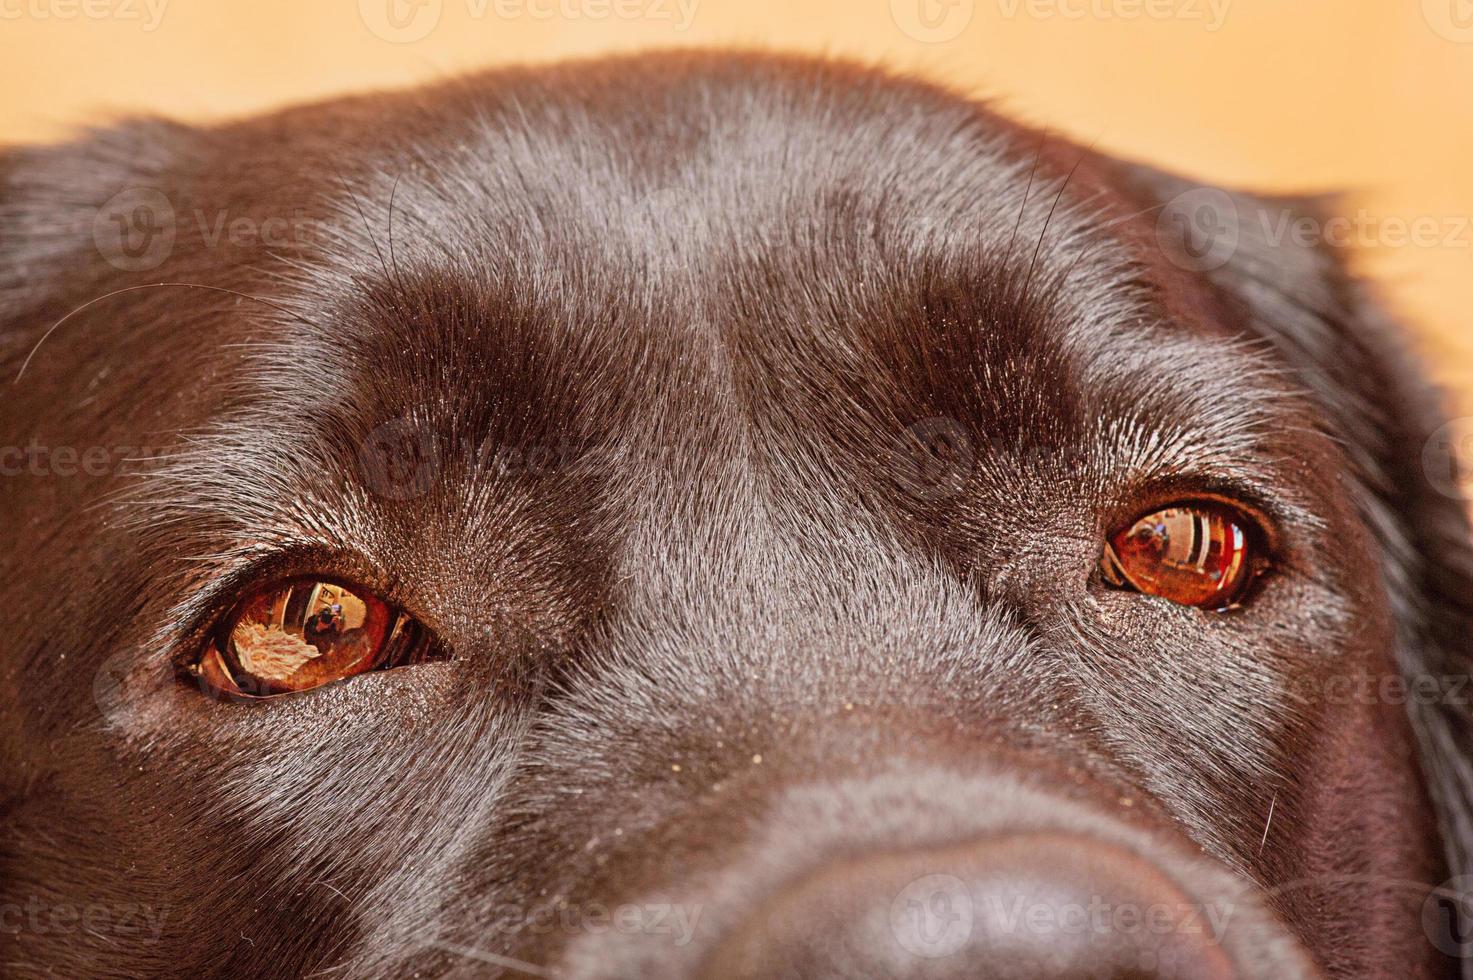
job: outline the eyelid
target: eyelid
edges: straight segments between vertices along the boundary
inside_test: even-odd
[[[1257,589],[1272,562],[1261,525],[1235,501],[1198,497],[1160,505],[1150,505],[1127,521],[1109,525],[1097,571],[1105,583],[1114,588],[1162,599],[1180,606],[1221,613],[1239,609]]]
[[[408,614],[438,638],[432,617],[426,616],[404,592],[401,582],[359,552],[312,541],[295,542],[268,552],[223,557],[228,567],[204,567],[204,580],[191,589],[189,582],[178,585],[187,595],[170,610],[160,636],[170,651],[169,660],[176,672],[187,672],[204,642],[210,641],[226,628],[242,597],[272,583],[311,577],[353,585],[372,592],[395,608]]]
[[[302,694],[367,674],[446,659],[435,635],[410,613],[384,599],[374,590],[320,573],[258,582],[240,593],[234,606],[188,661],[185,671],[212,698],[256,700],[288,694]]]
[[[199,576],[201,580],[178,607],[178,627],[180,631],[204,629],[231,611],[242,593],[254,585],[315,575],[327,579],[350,581],[388,594],[384,577],[375,564],[356,552],[311,541],[299,541],[276,547],[225,553],[200,562]],[[189,589],[188,583],[178,583],[180,589]]]
[[[1307,503],[1295,501],[1268,485],[1236,476],[1209,474],[1182,474],[1148,481],[1125,495],[1101,514],[1100,534],[1108,536],[1116,530],[1156,511],[1199,503],[1215,503],[1236,511],[1249,520],[1260,536],[1259,541],[1265,556],[1277,567],[1286,563],[1290,555],[1290,529],[1301,525],[1323,526]]]

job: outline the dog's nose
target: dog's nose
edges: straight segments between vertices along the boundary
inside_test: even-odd
[[[1157,865],[1125,848],[1073,833],[1014,833],[956,847],[860,855],[825,867],[789,886],[718,946],[703,973],[708,978],[888,978],[918,980],[1073,978],[1186,978],[1212,980],[1236,976],[1231,960],[1215,940],[1233,910],[1197,901]]]

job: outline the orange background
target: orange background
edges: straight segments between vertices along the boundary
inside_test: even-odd
[[[1271,190],[1348,189],[1351,205],[1381,222],[1431,222],[1433,241],[1409,244],[1374,230],[1361,261],[1414,326],[1439,378],[1456,393],[1462,414],[1473,414],[1473,275],[1473,0],[250,0],[0,0],[0,142],[48,140],[121,111],[154,111],[200,121],[365,87],[402,86],[480,66],[659,46],[742,45],[857,56],[914,71],[992,98],[1025,120],[1051,125],[1084,141],[1213,180]]]

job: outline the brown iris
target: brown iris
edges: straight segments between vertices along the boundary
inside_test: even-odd
[[[417,621],[368,592],[327,581],[307,579],[284,583],[254,594],[238,606],[220,634],[207,646],[192,672],[212,691],[221,695],[260,697],[304,691],[371,671],[406,665],[430,659],[429,634]]]
[[[1109,538],[1101,566],[1105,581],[1117,587],[1131,589],[1188,606],[1222,611],[1237,605],[1264,565],[1253,523],[1228,506],[1208,501],[1171,506],[1145,515]]]

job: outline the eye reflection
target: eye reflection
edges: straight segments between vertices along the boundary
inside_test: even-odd
[[[307,690],[373,670],[401,666],[426,659],[428,634],[419,623],[371,594],[328,581],[302,579],[259,592],[239,605],[221,636],[205,650],[193,671],[208,687],[221,694],[260,697]]]
[[[1249,520],[1225,505],[1204,501],[1165,508],[1143,516],[1110,537],[1100,567],[1107,584],[1163,598],[1179,604],[1220,611],[1237,605],[1266,563]]]

